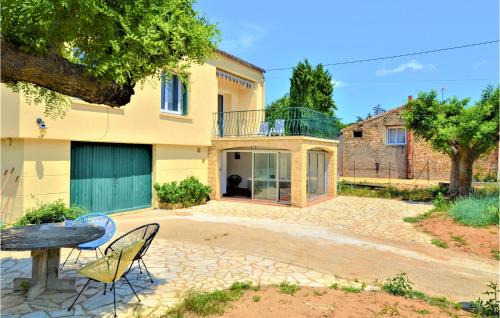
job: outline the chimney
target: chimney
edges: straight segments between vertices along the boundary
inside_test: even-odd
[[[413,141],[412,134],[410,130],[408,130],[407,133],[407,178],[409,179],[413,179],[414,177],[413,164]],[[408,95],[408,103],[412,101],[412,95]]]

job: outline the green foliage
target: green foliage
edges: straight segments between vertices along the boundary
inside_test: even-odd
[[[451,196],[464,195],[470,193],[472,178],[472,166],[475,160],[483,154],[487,153],[497,146],[499,138],[499,88],[488,87],[483,90],[481,100],[470,107],[468,99],[460,100],[456,97],[450,98],[442,102],[438,100],[436,90],[426,93],[422,92],[417,99],[408,103],[403,115],[408,127],[412,130],[416,137],[424,140],[430,144],[434,150],[449,155],[452,161],[452,171],[449,192]]]
[[[499,208],[499,200],[498,196],[483,196],[481,197],[472,196],[468,197],[457,199],[453,204],[448,213],[452,217],[458,222],[466,225],[478,227],[499,224],[499,217],[500,213]]]
[[[448,204],[444,196],[441,192],[438,192],[434,200],[433,199],[433,203],[436,209],[441,209],[445,208]]]
[[[408,125],[416,135],[428,141],[435,150],[448,154],[452,154],[458,146],[471,152],[475,158],[495,147],[498,140],[499,118],[498,107],[499,103],[499,89],[488,86],[483,92],[481,100],[473,106],[469,106],[469,99],[458,100],[455,96],[441,103],[438,99],[436,90],[428,93],[420,93],[417,99],[408,103],[407,108],[403,115]]]
[[[396,296],[400,296],[407,297],[411,294],[413,290],[412,286],[413,284],[408,278],[406,273],[400,273],[393,277],[387,279],[386,283],[382,285],[382,290],[388,293]]]
[[[497,182],[497,169],[492,169],[489,171],[484,171],[484,170],[480,168],[479,167],[474,175],[474,180],[478,182]]]
[[[431,245],[432,244],[438,247],[443,248],[448,248],[448,246],[446,242],[440,239],[432,239],[431,241]]]
[[[261,296],[257,295],[255,295],[252,297],[252,301],[255,302],[259,302],[261,300]]]
[[[194,63],[201,64],[211,55],[219,40],[219,32],[216,25],[210,23],[193,8],[194,0],[170,0],[93,1],[81,0],[29,0],[20,2],[15,0],[3,0],[2,5],[1,35],[5,40],[15,45],[28,54],[36,55],[55,54],[69,62],[83,67],[86,75],[97,80],[110,80],[120,86],[142,82],[149,77],[159,77],[161,72],[175,72],[184,77],[189,66]],[[35,90],[28,86],[17,86],[20,90],[34,98],[38,94],[43,93],[43,89]]]
[[[293,70],[292,76],[290,80],[291,85],[290,87],[289,104],[292,106],[299,107],[303,106],[320,112],[333,114],[336,107],[332,97],[334,87],[332,83],[332,75],[320,64],[314,67],[305,58],[304,62],[299,62]]]
[[[341,290],[348,293],[360,293],[362,290],[362,288],[360,288],[352,286],[344,286],[340,288],[342,289]]]
[[[333,283],[330,285],[330,289],[335,289],[336,291],[339,287],[338,283]]]
[[[253,289],[256,287],[250,282],[234,282],[229,289],[225,290],[206,291],[194,288],[187,290],[184,294],[180,303],[166,312],[166,317],[179,318],[184,317],[186,313],[191,313],[200,316],[222,315],[226,307],[229,302],[238,300],[243,294],[245,290]]]
[[[492,249],[491,252],[493,258],[497,260],[500,260],[500,251],[496,249]]]
[[[201,204],[207,200],[211,191],[211,187],[203,184],[196,178],[191,176],[183,180],[179,183],[173,182],[161,184],[157,183],[154,186],[159,201],[163,203],[178,204],[185,207]]]
[[[74,219],[88,213],[86,210],[76,207],[67,207],[62,200],[58,200],[51,203],[42,203],[39,207],[28,210],[21,218],[17,220],[14,226],[23,226],[27,225],[32,224],[55,223],[64,221],[64,217],[67,219]]]
[[[284,281],[286,282],[282,282],[279,286],[281,292],[286,294],[293,295],[298,291],[300,290],[300,286],[296,284],[291,283]]]
[[[355,187],[349,184],[339,182],[340,187],[339,194],[344,195],[367,197],[390,198],[423,202],[427,202],[433,200],[440,190],[438,187],[434,187],[421,189],[422,188],[408,189],[400,189],[393,187],[374,188],[374,189],[366,187],[360,186]]]
[[[487,285],[488,289],[482,294],[489,296],[488,300],[484,300],[480,298],[476,301],[472,303],[473,312],[481,316],[494,317],[498,317],[500,314],[500,310],[499,305],[500,301],[498,298],[498,284],[495,282],[491,282]]]
[[[43,87],[38,86],[34,84],[25,82],[19,82],[15,83],[7,83],[7,86],[14,92],[19,93],[23,93],[26,101],[29,105],[33,104],[35,105],[44,104],[44,111],[45,115],[54,119],[64,117],[70,105],[70,101],[68,97]]]

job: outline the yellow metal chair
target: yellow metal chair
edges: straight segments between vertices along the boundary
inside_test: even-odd
[[[78,272],[80,274],[88,278],[88,279],[81,291],[68,309],[70,311],[91,280],[104,283],[104,295],[106,293],[107,284],[112,284],[114,307],[114,314],[116,318],[116,292],[115,283],[123,277],[139,301],[140,299],[125,275],[133,262],[134,258],[145,243],[145,240],[138,240],[99,259],[91,262],[82,267]]]

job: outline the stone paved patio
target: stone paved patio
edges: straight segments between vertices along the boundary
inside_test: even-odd
[[[328,286],[335,282],[352,285],[360,284],[337,279],[331,274],[323,273],[257,256],[248,255],[218,248],[186,244],[157,239],[153,243],[145,260],[156,283],[151,284],[145,274],[141,275],[136,268],[128,276],[143,301],[139,304],[128,286],[119,282],[117,289],[117,308],[119,317],[141,316],[158,317],[169,307],[177,303],[182,293],[191,287],[199,287],[205,289],[214,289],[228,287],[235,281],[249,280],[264,285],[288,281],[307,286]],[[103,284],[92,282],[80,298],[74,309],[70,313],[67,310],[77,293],[64,293],[48,292],[32,302],[26,302],[24,292],[12,292],[12,281],[13,277],[30,277],[31,261],[28,253],[13,253],[1,252],[1,286],[2,290],[1,307],[2,317],[112,317],[113,303],[112,293],[103,294]],[[64,270],[64,275],[76,276],[75,265],[73,263]],[[86,280],[82,278],[78,280],[78,290],[81,289]],[[89,252],[88,258],[83,258],[84,262],[93,259],[93,254]],[[64,258],[70,250],[63,250]]]
[[[412,225],[403,221],[403,217],[415,216],[425,212],[432,208],[432,204],[414,203],[390,199],[386,199],[344,196],[339,196],[333,199],[305,208],[296,208],[284,206],[256,204],[226,200],[216,201],[211,201],[204,205],[194,207],[183,210],[194,214],[206,214],[218,216],[231,216],[278,220],[293,223],[311,224],[339,229],[354,233],[385,239],[401,241],[408,241],[424,243],[430,243],[431,237],[414,229]]]

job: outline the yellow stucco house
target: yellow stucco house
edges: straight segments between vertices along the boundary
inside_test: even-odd
[[[52,119],[44,117],[42,107],[27,104],[23,97],[2,85],[1,96],[1,199],[2,223],[12,223],[28,209],[41,203],[61,199],[68,204],[75,204],[96,212],[106,213],[155,207],[154,183],[181,180],[188,176],[194,176],[213,187],[212,199],[220,199],[227,196],[250,200],[274,202],[303,207],[317,199],[334,196],[336,188],[337,141],[333,140],[332,121],[324,115],[300,108],[271,113],[265,110],[264,98],[265,92],[264,70],[223,51],[218,51],[214,57],[203,65],[195,65],[190,69],[189,84],[185,86],[175,77],[142,88],[138,87],[130,103],[121,108],[90,104],[74,99],[64,119]]]

